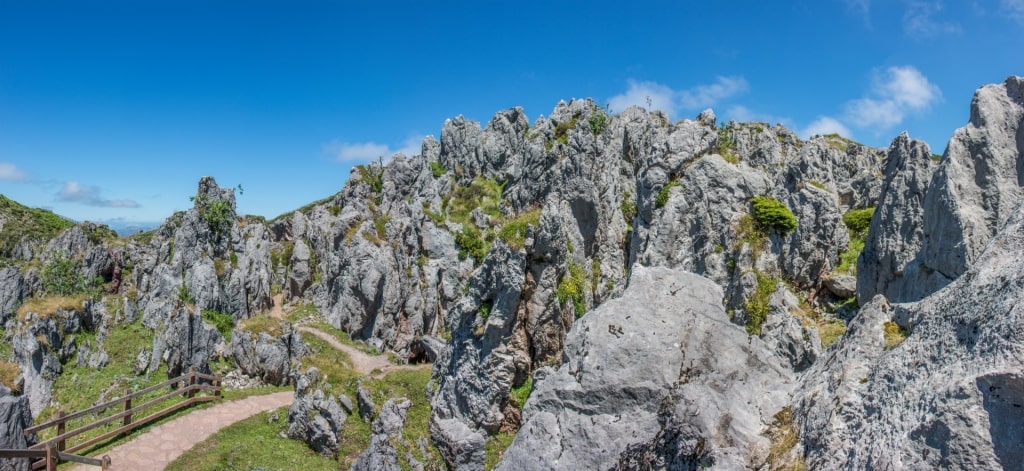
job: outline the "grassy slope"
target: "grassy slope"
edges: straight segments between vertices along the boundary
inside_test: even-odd
[[[6,256],[22,238],[26,236],[40,240],[46,240],[54,237],[64,230],[75,224],[71,221],[46,210],[26,207],[0,194],[0,219],[4,220],[3,228],[0,232],[0,256]]]

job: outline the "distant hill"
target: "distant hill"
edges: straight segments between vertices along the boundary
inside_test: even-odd
[[[0,194],[0,256],[7,256],[25,236],[38,240],[47,240],[54,237],[64,230],[75,225],[74,221],[67,219],[48,210],[27,207]]]

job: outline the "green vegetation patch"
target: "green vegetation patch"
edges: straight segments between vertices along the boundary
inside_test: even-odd
[[[302,442],[281,437],[288,431],[287,407],[255,415],[225,428],[195,446],[170,463],[166,469],[170,471],[215,470],[338,470],[338,462],[332,459],[323,457],[311,450]]]
[[[682,183],[677,179],[672,179],[662,188],[656,196],[655,202],[656,208],[660,208],[664,207],[667,203],[669,199],[671,190],[676,187],[682,187]]]
[[[517,249],[523,248],[528,227],[532,226],[535,227],[539,226],[539,221],[541,213],[541,208],[535,208],[521,213],[512,219],[505,222],[498,232],[498,238],[510,246]]]
[[[434,178],[439,178],[444,175],[447,171],[441,163],[440,161],[435,160],[430,162],[431,172]]]
[[[485,458],[484,469],[489,470],[494,469],[500,462],[506,450],[510,447],[513,442],[515,437],[515,433],[498,433],[487,440],[485,447]]]
[[[819,337],[823,347],[827,349],[846,333],[847,329],[846,323],[838,319],[832,319],[821,323],[817,326]]]
[[[781,470],[794,471],[807,469],[802,457],[795,458],[791,456],[791,452],[799,444],[799,435],[795,425],[792,409],[787,406],[775,415],[773,420],[765,434],[770,441],[769,455],[768,460],[769,468],[773,470]]]
[[[235,213],[228,200],[220,199],[210,199],[207,195],[203,194],[196,197],[189,198],[194,201],[199,212],[199,216],[204,220],[213,234],[218,238],[225,235],[229,232],[235,221]]]
[[[217,329],[225,339],[229,339],[235,324],[235,319],[231,314],[225,313],[216,310],[208,309],[202,310],[202,318],[207,322],[217,328]]]
[[[527,377],[523,384],[517,387],[513,387],[510,391],[509,398],[515,406],[521,410],[525,405],[528,398],[532,392],[533,383],[532,380],[532,376],[527,376]]]
[[[611,120],[608,113],[603,109],[595,105],[594,105],[588,120],[589,127],[593,135],[597,136],[603,133],[608,126]]]
[[[769,300],[772,294],[776,291],[779,280],[766,274],[754,270],[757,281],[757,285],[755,291],[747,300],[744,304],[744,310],[748,316],[746,327],[747,332],[751,335],[761,335],[761,326],[767,318],[769,310]]]
[[[858,257],[865,247],[865,243],[864,239],[856,238],[851,238],[847,250],[846,250],[840,254],[840,262],[834,271],[841,273],[848,273],[852,275],[856,275],[856,269]]]
[[[238,328],[243,331],[248,332],[254,336],[260,333],[265,333],[273,337],[279,337],[282,333],[281,320],[267,316],[258,316],[243,320],[238,323]]]
[[[79,263],[69,259],[59,258],[45,264],[42,274],[43,291],[46,295],[57,296],[69,296],[78,294],[99,295],[102,278],[90,279],[84,276]]]
[[[370,168],[364,165],[359,165],[355,167],[359,175],[359,181],[363,182],[369,185],[372,193],[378,194],[382,191],[383,183],[383,168],[381,168],[379,172],[375,172]]]
[[[718,139],[716,151],[723,159],[730,163],[735,164],[739,164],[739,156],[735,153],[734,148],[735,144],[731,136],[733,129],[730,125],[727,125],[718,129]]]
[[[9,362],[5,360],[0,360],[0,384],[6,387],[16,393],[21,393],[20,389],[15,382],[21,373],[20,368],[16,363]]]
[[[55,237],[68,228],[74,226],[74,222],[57,215],[47,210],[26,207],[0,194],[0,217],[6,221],[0,231],[0,257],[8,256],[17,244],[25,237],[38,241],[45,241]]]
[[[895,322],[891,321],[887,321],[884,325],[884,331],[885,349],[892,349],[904,341],[910,333],[908,331]]]
[[[775,230],[783,234],[785,234],[793,230],[798,226],[798,222],[795,216],[789,208],[783,203],[769,196],[758,196],[751,199],[752,210],[752,215],[754,219],[762,228]]]
[[[866,238],[872,217],[875,211],[875,207],[868,207],[870,208],[857,209],[849,211],[843,215],[843,221],[850,233],[851,237],[863,239]]]
[[[580,317],[586,312],[585,295],[585,289],[589,284],[587,275],[583,266],[570,261],[568,268],[568,273],[563,276],[556,289],[556,293],[560,304],[564,304],[571,299],[573,305],[576,319]]]
[[[81,312],[85,302],[91,297],[87,295],[75,295],[71,296],[51,296],[39,298],[32,298],[24,302],[17,311],[18,320],[24,321],[28,313],[35,313],[40,317],[45,318],[54,315],[60,309],[71,311]]]
[[[575,129],[579,121],[579,114],[574,114],[570,120],[557,123],[555,128],[554,135],[555,141],[564,144],[568,144],[568,135],[569,131]]]

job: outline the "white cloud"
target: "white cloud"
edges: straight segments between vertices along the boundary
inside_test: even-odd
[[[906,33],[913,36],[919,36],[930,37],[942,34],[959,34],[962,30],[959,24],[937,20],[936,17],[943,11],[943,6],[941,2],[935,1],[911,1],[903,15],[903,25]]]
[[[100,188],[93,186],[83,185],[76,181],[67,181],[55,196],[58,201],[78,203],[89,206],[123,208],[138,208],[139,204],[135,201],[126,199],[114,200],[103,199],[100,194]]]
[[[15,165],[11,163],[4,162],[0,162],[0,181],[20,181],[25,179],[26,174]]]
[[[683,108],[692,109],[699,109],[713,106],[723,100],[747,91],[749,88],[747,81],[742,77],[732,77],[718,76],[714,84],[697,86],[692,89],[680,92],[680,101]]]
[[[757,121],[764,122],[771,124],[779,124],[788,125],[792,120],[787,117],[778,116],[754,111],[742,105],[737,105],[728,108],[725,113],[725,118],[741,122]]]
[[[325,153],[330,155],[339,162],[364,162],[376,160],[380,158],[386,159],[399,152],[411,157],[421,154],[423,137],[414,135],[403,141],[400,148],[394,149],[387,145],[374,142],[353,143],[337,141],[333,141],[323,147]]]
[[[908,113],[924,111],[934,103],[941,100],[941,91],[913,66],[904,66],[902,67],[891,67],[883,71],[875,71],[870,96],[865,97],[848,102],[845,108],[847,120],[857,126],[865,127],[888,128],[899,124]]]
[[[663,110],[671,116],[675,114],[676,109],[674,95],[677,93],[667,86],[652,82],[640,82],[630,79],[625,93],[610,98],[608,103],[611,110],[616,113],[620,113],[630,106],[638,106],[646,108]]]
[[[798,133],[802,138],[807,139],[815,135],[838,134],[844,137],[851,138],[852,134],[848,128],[836,119],[828,116],[820,116]]]
[[[1001,0],[1001,10],[1008,16],[1024,25],[1024,0]]]
[[[638,106],[653,110],[661,110],[673,116],[680,110],[698,110],[716,105],[722,101],[747,91],[749,86],[746,80],[739,76],[718,76],[713,84],[700,85],[686,90],[677,91],[665,85],[653,82],[642,82],[631,79],[627,81],[627,89],[625,93],[611,97],[608,103],[612,111],[617,113],[621,112],[630,106]]]

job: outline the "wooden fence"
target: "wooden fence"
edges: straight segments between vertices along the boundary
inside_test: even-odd
[[[126,391],[125,396],[70,414],[59,412],[56,418],[25,429],[26,436],[52,428],[56,429],[54,437],[38,443],[25,450],[0,450],[0,458],[42,458],[33,463],[33,469],[55,470],[58,462],[73,462],[99,466],[105,471],[111,462],[107,456],[98,459],[75,455],[74,453],[111,439],[197,403],[219,400],[221,396],[221,377],[197,373],[193,368],[183,375],[135,392]],[[121,426],[116,429],[68,446],[71,439],[96,428],[119,421]],[[97,415],[112,409],[120,411],[68,431],[68,422],[90,415]],[[181,397],[185,400],[140,418],[141,413],[175,397]],[[178,386],[178,388],[134,406],[136,400],[163,388]],[[207,392],[211,395],[197,396],[196,392]],[[204,384],[199,381],[206,381],[211,384]]]

